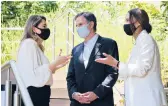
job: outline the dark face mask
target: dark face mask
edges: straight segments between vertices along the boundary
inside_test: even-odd
[[[35,27],[41,31],[41,33],[40,34],[36,33],[41,39],[46,40],[49,38],[50,34],[50,29],[48,28],[42,29],[37,27]]]
[[[130,36],[133,36],[133,32],[134,33],[131,29],[131,24],[124,24],[123,28],[124,28],[125,33]],[[133,24],[134,29],[136,30],[135,26]]]

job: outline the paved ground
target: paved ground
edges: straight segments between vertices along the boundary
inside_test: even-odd
[[[69,105],[70,103],[68,99],[51,99],[50,102],[50,106],[71,106]]]

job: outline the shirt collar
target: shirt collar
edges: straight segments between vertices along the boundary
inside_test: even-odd
[[[98,38],[98,34],[95,34],[91,39],[86,42],[84,42],[85,47],[86,46],[90,46],[95,44]]]

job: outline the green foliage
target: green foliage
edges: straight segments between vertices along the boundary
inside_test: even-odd
[[[159,7],[164,8],[163,11],[163,15],[167,15],[168,15],[168,1],[162,1],[161,4],[161,6]],[[167,17],[168,17],[168,16],[167,16]]]
[[[45,1],[47,2],[41,1],[32,2],[26,1],[2,1],[2,11],[1,20],[2,18],[1,22],[3,27],[8,27],[8,26],[12,27],[11,26],[10,22],[13,20],[14,21],[13,23],[14,27],[17,26],[24,26],[25,22],[31,13],[32,14],[42,14],[51,12],[55,12],[57,10],[58,6],[56,2],[52,1]]]
[[[161,30],[164,32],[165,30],[165,36],[168,37],[168,1],[162,1],[161,4],[162,12],[163,20],[166,20],[164,21],[165,23],[165,29]]]
[[[21,37],[22,33],[22,31],[17,31],[13,30],[11,31],[3,30],[5,31],[1,31],[1,36],[2,34],[1,39],[2,43],[1,44],[1,54],[2,52],[1,57],[1,64],[5,63],[5,62],[10,60],[12,59],[16,60],[16,56],[17,52]]]
[[[150,17],[155,18],[159,16],[160,15],[160,11],[152,4],[148,4],[144,2],[140,2],[137,1],[130,3],[130,9],[135,8],[139,8],[143,9],[147,12]]]

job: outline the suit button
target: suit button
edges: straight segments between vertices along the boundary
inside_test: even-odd
[[[85,76],[87,74],[85,71]]]

